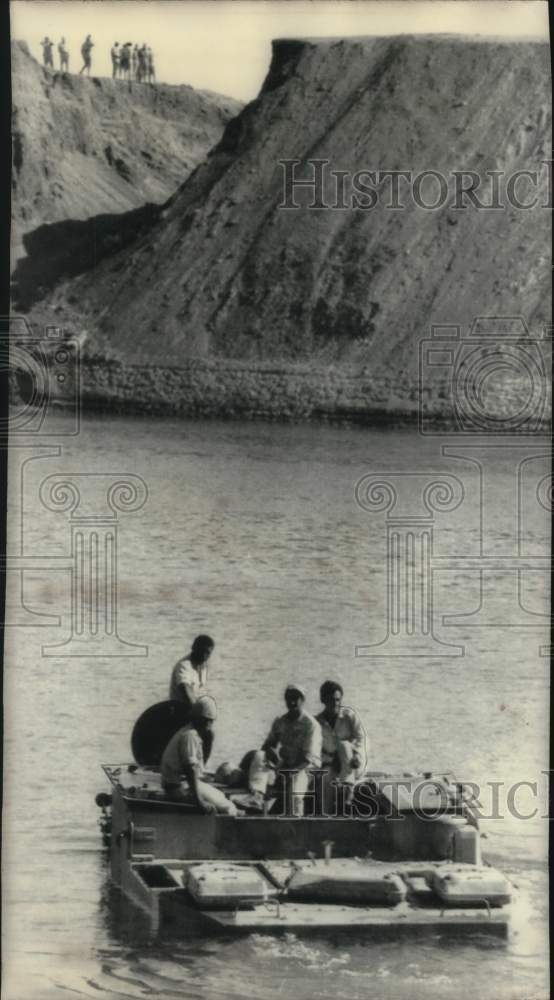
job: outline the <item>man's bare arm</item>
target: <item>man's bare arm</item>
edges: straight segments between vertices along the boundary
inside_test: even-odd
[[[192,686],[184,682],[180,682],[177,686],[177,690],[178,690],[183,700],[191,704],[191,705],[195,703],[197,699],[197,697]]]

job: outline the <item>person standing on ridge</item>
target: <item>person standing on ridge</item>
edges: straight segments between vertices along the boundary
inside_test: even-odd
[[[145,81],[146,77],[147,68],[146,61],[146,45],[144,44],[138,49],[138,78],[139,82]]]
[[[152,50],[149,46],[146,51],[147,71],[148,82],[152,84],[155,83],[155,75],[154,58]]]
[[[138,49],[138,45],[135,43],[131,56],[131,69],[132,79],[135,80],[137,79]]]
[[[110,53],[112,64],[112,78],[115,79],[117,78],[119,72],[120,60],[120,56],[119,43],[116,41],[112,47]]]
[[[65,39],[63,36],[58,46],[58,50],[60,62],[60,71],[63,73],[69,71],[69,54],[65,43]]]
[[[131,49],[131,42],[126,42],[121,50],[120,61],[121,78],[129,80],[131,59],[130,55]]]
[[[53,68],[53,60],[52,51],[54,43],[46,35],[40,44],[43,49],[43,62],[45,67],[49,68]]]
[[[88,34],[81,47],[81,52],[84,62],[79,74],[82,74],[86,69],[88,77],[90,76],[91,62],[91,51],[94,46],[90,34]]]

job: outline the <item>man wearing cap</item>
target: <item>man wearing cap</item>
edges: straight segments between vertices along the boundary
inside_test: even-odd
[[[283,812],[283,804],[292,816],[302,816],[304,812],[304,796],[307,791],[311,776],[310,769],[320,767],[322,734],[320,725],[304,708],[306,695],[303,688],[295,684],[289,684],[285,690],[284,695],[287,711],[284,715],[277,717],[274,721],[269,734],[262,747],[268,763],[276,767],[278,780],[279,798],[272,811]]]
[[[203,745],[207,736],[212,733],[217,714],[215,701],[208,696],[203,696],[192,705],[190,722],[175,733],[169,742],[162,756],[161,767],[162,786],[169,799],[197,805],[203,813],[214,814],[237,815],[236,807],[222,792],[203,780],[204,768],[204,752]]]

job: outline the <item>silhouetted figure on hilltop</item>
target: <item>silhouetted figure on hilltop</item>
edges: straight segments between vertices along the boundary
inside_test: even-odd
[[[58,51],[60,62],[60,69],[62,73],[69,71],[69,55],[68,51],[66,47],[65,39],[63,36],[58,46]]]
[[[130,79],[131,57],[131,42],[126,42],[121,50],[120,61],[121,78],[125,79]]]
[[[83,66],[79,72],[81,74],[86,70],[88,76],[90,76],[91,62],[91,51],[94,44],[91,39],[90,33],[86,38],[81,47],[81,53],[84,61]]]
[[[151,84],[155,82],[155,75],[154,58],[152,50],[149,46],[146,53],[147,69],[147,74],[148,82]]]
[[[138,61],[137,80],[141,82],[145,81],[147,72],[146,45],[144,44],[138,49]]]
[[[110,51],[111,58],[112,64],[112,78],[116,79],[119,73],[120,59],[120,53],[119,44],[116,40]]]
[[[45,67],[53,69],[53,58],[52,51],[54,43],[46,35],[45,37],[40,44],[41,44],[43,51],[43,62]]]

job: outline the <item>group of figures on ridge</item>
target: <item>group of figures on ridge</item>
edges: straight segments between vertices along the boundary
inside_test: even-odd
[[[155,82],[155,76],[154,57],[152,49],[144,43],[140,46],[131,42],[127,42],[120,46],[117,40],[111,48],[112,74],[113,79],[119,78],[131,81],[153,83]]]
[[[207,664],[215,644],[209,636],[201,635],[194,640],[191,652],[177,663],[172,671],[169,694],[170,700],[183,703],[189,708],[189,719],[169,740],[161,759],[162,786],[168,799],[195,804],[202,812],[235,815],[240,811],[218,786],[242,788],[249,793],[249,804],[256,803],[260,809],[278,815],[303,816],[309,798],[315,815],[334,816],[348,811],[356,784],[363,776],[367,761],[367,737],[357,712],[343,705],[343,688],[337,681],[327,680],[321,685],[319,694],[324,709],[314,717],[306,709],[306,692],[301,685],[288,684],[284,692],[286,712],[275,719],[261,748],[249,750],[238,765],[228,762],[222,763],[211,780],[205,769],[213,747],[217,709],[214,699],[203,693],[207,679]]]
[[[155,83],[155,74],[154,57],[152,49],[144,43],[142,47],[129,41],[121,46],[116,40],[110,51],[113,79],[119,78],[131,81]],[[79,73],[89,75],[92,65],[92,51],[94,44],[89,33],[81,46],[81,54],[84,61]],[[46,35],[40,43],[43,51],[43,63],[45,68],[54,70],[54,60],[53,56],[54,42]],[[57,47],[61,73],[68,73],[70,56],[65,37],[62,37]]]

